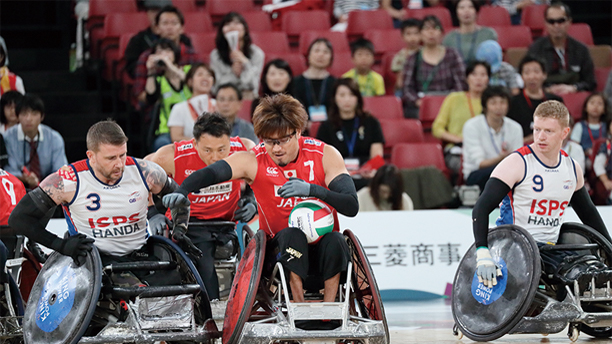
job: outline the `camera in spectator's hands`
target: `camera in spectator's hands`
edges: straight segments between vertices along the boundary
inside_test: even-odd
[[[156,64],[157,66],[161,68],[166,67],[166,63],[162,60],[161,59],[157,61]]]

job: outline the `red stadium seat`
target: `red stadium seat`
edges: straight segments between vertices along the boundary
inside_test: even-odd
[[[369,112],[375,117],[380,120],[399,120],[404,119],[402,105],[401,101],[398,97],[392,96],[379,96],[375,97],[364,97],[364,109]]]
[[[444,160],[442,146],[437,143],[424,143],[399,143],[393,147],[391,155],[391,163],[402,169],[416,168],[420,167],[433,166],[446,173],[447,169]]]
[[[507,26],[512,25],[510,15],[508,11],[504,7],[498,6],[492,6],[487,5],[480,7],[477,19],[477,24],[483,26]]]
[[[449,32],[453,27],[451,15],[450,11],[444,7],[428,7],[430,8],[414,9],[409,9],[407,14],[407,18],[423,19],[425,16],[432,15],[436,16],[441,22],[445,32]]]
[[[111,13],[122,13],[137,12],[136,0],[90,0],[89,5],[89,16],[86,22],[86,28],[90,33],[90,40],[91,44],[90,48],[92,57],[99,58],[98,43],[103,34],[104,17]]]
[[[386,10],[358,11],[349,12],[346,32],[349,38],[353,39],[362,37],[365,32],[374,29],[383,29],[381,30],[393,29],[393,23],[391,17]]]
[[[210,33],[197,33],[189,35],[191,39],[192,45],[197,54],[199,60],[208,63],[210,62],[210,54],[216,47],[215,38],[217,33],[208,32]]]
[[[545,28],[545,12],[548,5],[530,5],[522,8],[521,21],[522,25],[526,25],[530,28],[532,36],[537,37],[541,36]]]
[[[185,23],[184,28],[184,32],[188,35],[195,33],[212,32],[216,32],[212,24],[212,20],[209,14],[205,12],[202,11],[198,12],[192,12],[184,13]]]
[[[419,111],[419,118],[422,123],[425,130],[430,130],[433,122],[437,116],[439,112],[441,106],[446,96],[440,95],[435,96],[426,96],[422,98],[422,102]]]
[[[580,91],[582,92],[570,93],[562,96],[564,104],[567,107],[570,114],[574,119],[577,123],[579,121],[582,115],[582,108],[585,101],[588,96],[589,96],[590,92],[584,91]]]
[[[588,46],[589,52],[591,56],[595,68],[607,68],[612,67],[612,46],[608,45],[596,45],[594,46]]]
[[[588,23],[574,23],[569,27],[568,31],[568,35],[588,46],[593,46],[594,42],[592,33],[591,28]]]
[[[504,61],[508,62],[509,63],[517,70],[520,62],[528,52],[528,48],[524,47],[520,47],[522,48],[510,48],[506,51],[505,52],[504,57]]]
[[[101,38],[98,42],[101,55],[107,63],[110,67],[114,61],[118,60],[119,56],[119,44],[120,36],[125,33],[138,32],[147,28],[150,24],[147,15],[143,13],[134,12],[136,13],[110,13],[105,16],[104,23],[103,34]],[[112,78],[112,69],[107,69],[105,77],[108,79]]]
[[[268,13],[261,11],[249,11],[241,13],[241,14],[247,23],[249,27],[249,32],[269,31],[273,31],[270,16]]]
[[[196,0],[172,0],[172,4],[177,8],[183,13],[198,11],[199,10],[196,4]]]
[[[398,144],[403,143],[420,143],[424,142],[423,130],[420,121],[415,119],[401,119],[397,120],[380,120],[381,126],[385,140],[384,149],[385,147],[385,156],[390,156],[392,148]]]
[[[221,20],[227,13],[232,12],[236,12],[240,13],[245,12],[257,10],[256,9],[252,0],[206,0],[206,8],[215,23]]]
[[[595,75],[597,83],[597,87],[596,91],[599,92],[603,92],[603,91],[605,87],[612,68],[595,68]]]
[[[241,108],[237,114],[238,117],[250,123],[252,122],[251,115],[251,110],[252,100],[242,100],[242,104]]]
[[[285,13],[282,18],[282,31],[287,33],[290,43],[297,45],[300,36],[302,32],[310,30],[329,30],[330,26],[330,17],[328,12],[323,10],[312,10],[308,11],[293,11]]]
[[[370,30],[365,33],[364,37],[372,42],[374,46],[375,53],[379,59],[386,53],[396,53],[407,45],[404,42],[401,35],[401,31],[396,29],[392,29],[390,30]]]
[[[335,53],[334,58],[332,64],[328,70],[330,73],[332,75],[339,78],[345,73],[354,67],[351,56],[351,52],[345,52],[341,53]]]
[[[320,126],[322,122],[308,122],[310,123],[310,127],[308,131],[309,131],[308,136],[317,138],[316,137],[317,133]]]
[[[292,71],[294,77],[299,75],[303,73],[306,69],[306,60],[304,56],[298,53],[266,54],[265,59],[265,64],[274,59],[281,59],[286,61],[289,65]]]
[[[279,32],[272,31],[268,32],[251,32],[250,34],[253,43],[263,50],[267,54],[280,54],[289,53],[290,51],[289,45],[286,32]]]
[[[385,84],[386,95],[395,95],[395,86],[397,79],[396,73],[391,70],[392,61],[395,55],[395,52],[389,52],[384,54],[382,58],[381,69]]]
[[[530,28],[526,26],[522,25],[517,25],[513,26],[512,25],[508,26],[491,26],[496,32],[498,36],[498,42],[502,48],[503,52],[510,48],[527,48],[532,42],[532,38]]]
[[[299,52],[305,56],[307,55],[308,49],[311,43],[318,38],[325,38],[329,40],[332,45],[334,53],[350,52],[350,48],[346,34],[347,33],[341,32],[337,32],[326,30],[313,30],[311,31],[305,31],[300,35],[299,44]]]

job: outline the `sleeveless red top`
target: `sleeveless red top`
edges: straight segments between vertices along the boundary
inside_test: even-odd
[[[311,197],[304,198],[300,197],[283,198],[278,195],[278,189],[282,186],[293,176],[312,184],[316,184],[327,188],[322,160],[325,143],[309,137],[301,137],[299,143],[300,147],[297,159],[283,167],[278,166],[270,157],[263,143],[253,148],[258,164],[256,177],[251,186],[257,199],[259,216],[259,227],[271,237],[283,229],[288,227],[288,221],[290,213],[296,204],[307,199],[316,199]],[[335,221],[334,231],[339,231],[337,212],[330,206],[333,212]]]
[[[240,198],[241,180],[234,180],[210,186],[191,193],[188,196],[191,203],[191,216],[203,220],[225,220],[229,221],[233,220],[233,216]],[[177,183],[181,184],[189,175],[199,169],[207,167],[200,157],[196,149],[194,140],[175,142],[174,162],[175,166],[175,174],[173,177]],[[230,155],[238,151],[247,151],[239,137],[234,137],[230,139]]]

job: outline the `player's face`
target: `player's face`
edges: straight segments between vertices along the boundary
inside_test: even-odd
[[[562,127],[558,119],[550,118],[544,118],[535,116],[534,119],[534,126],[533,130],[534,140],[533,146],[536,151],[544,154],[554,152],[556,155],[560,149],[563,141],[570,131],[570,127]]]
[[[301,131],[298,130],[262,139],[266,147],[266,149],[273,162],[282,167],[285,166],[297,158],[299,151],[299,140],[301,136]]]
[[[98,178],[103,182],[109,184],[113,184],[119,180],[122,177],[126,162],[127,152],[127,143],[120,145],[103,144],[105,143],[99,145],[97,151],[88,150],[87,155],[90,161],[90,164]]]
[[[196,141],[196,148],[201,159],[206,165],[210,165],[229,156],[230,148],[230,140],[228,136],[224,135],[220,137],[215,137],[209,134],[205,133]]]

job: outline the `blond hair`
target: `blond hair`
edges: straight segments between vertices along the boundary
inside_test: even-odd
[[[557,119],[563,128],[569,127],[569,121],[570,115],[568,110],[566,106],[562,103],[558,101],[554,100],[550,100],[544,102],[537,106],[534,113],[534,117],[546,118],[550,118]]]

